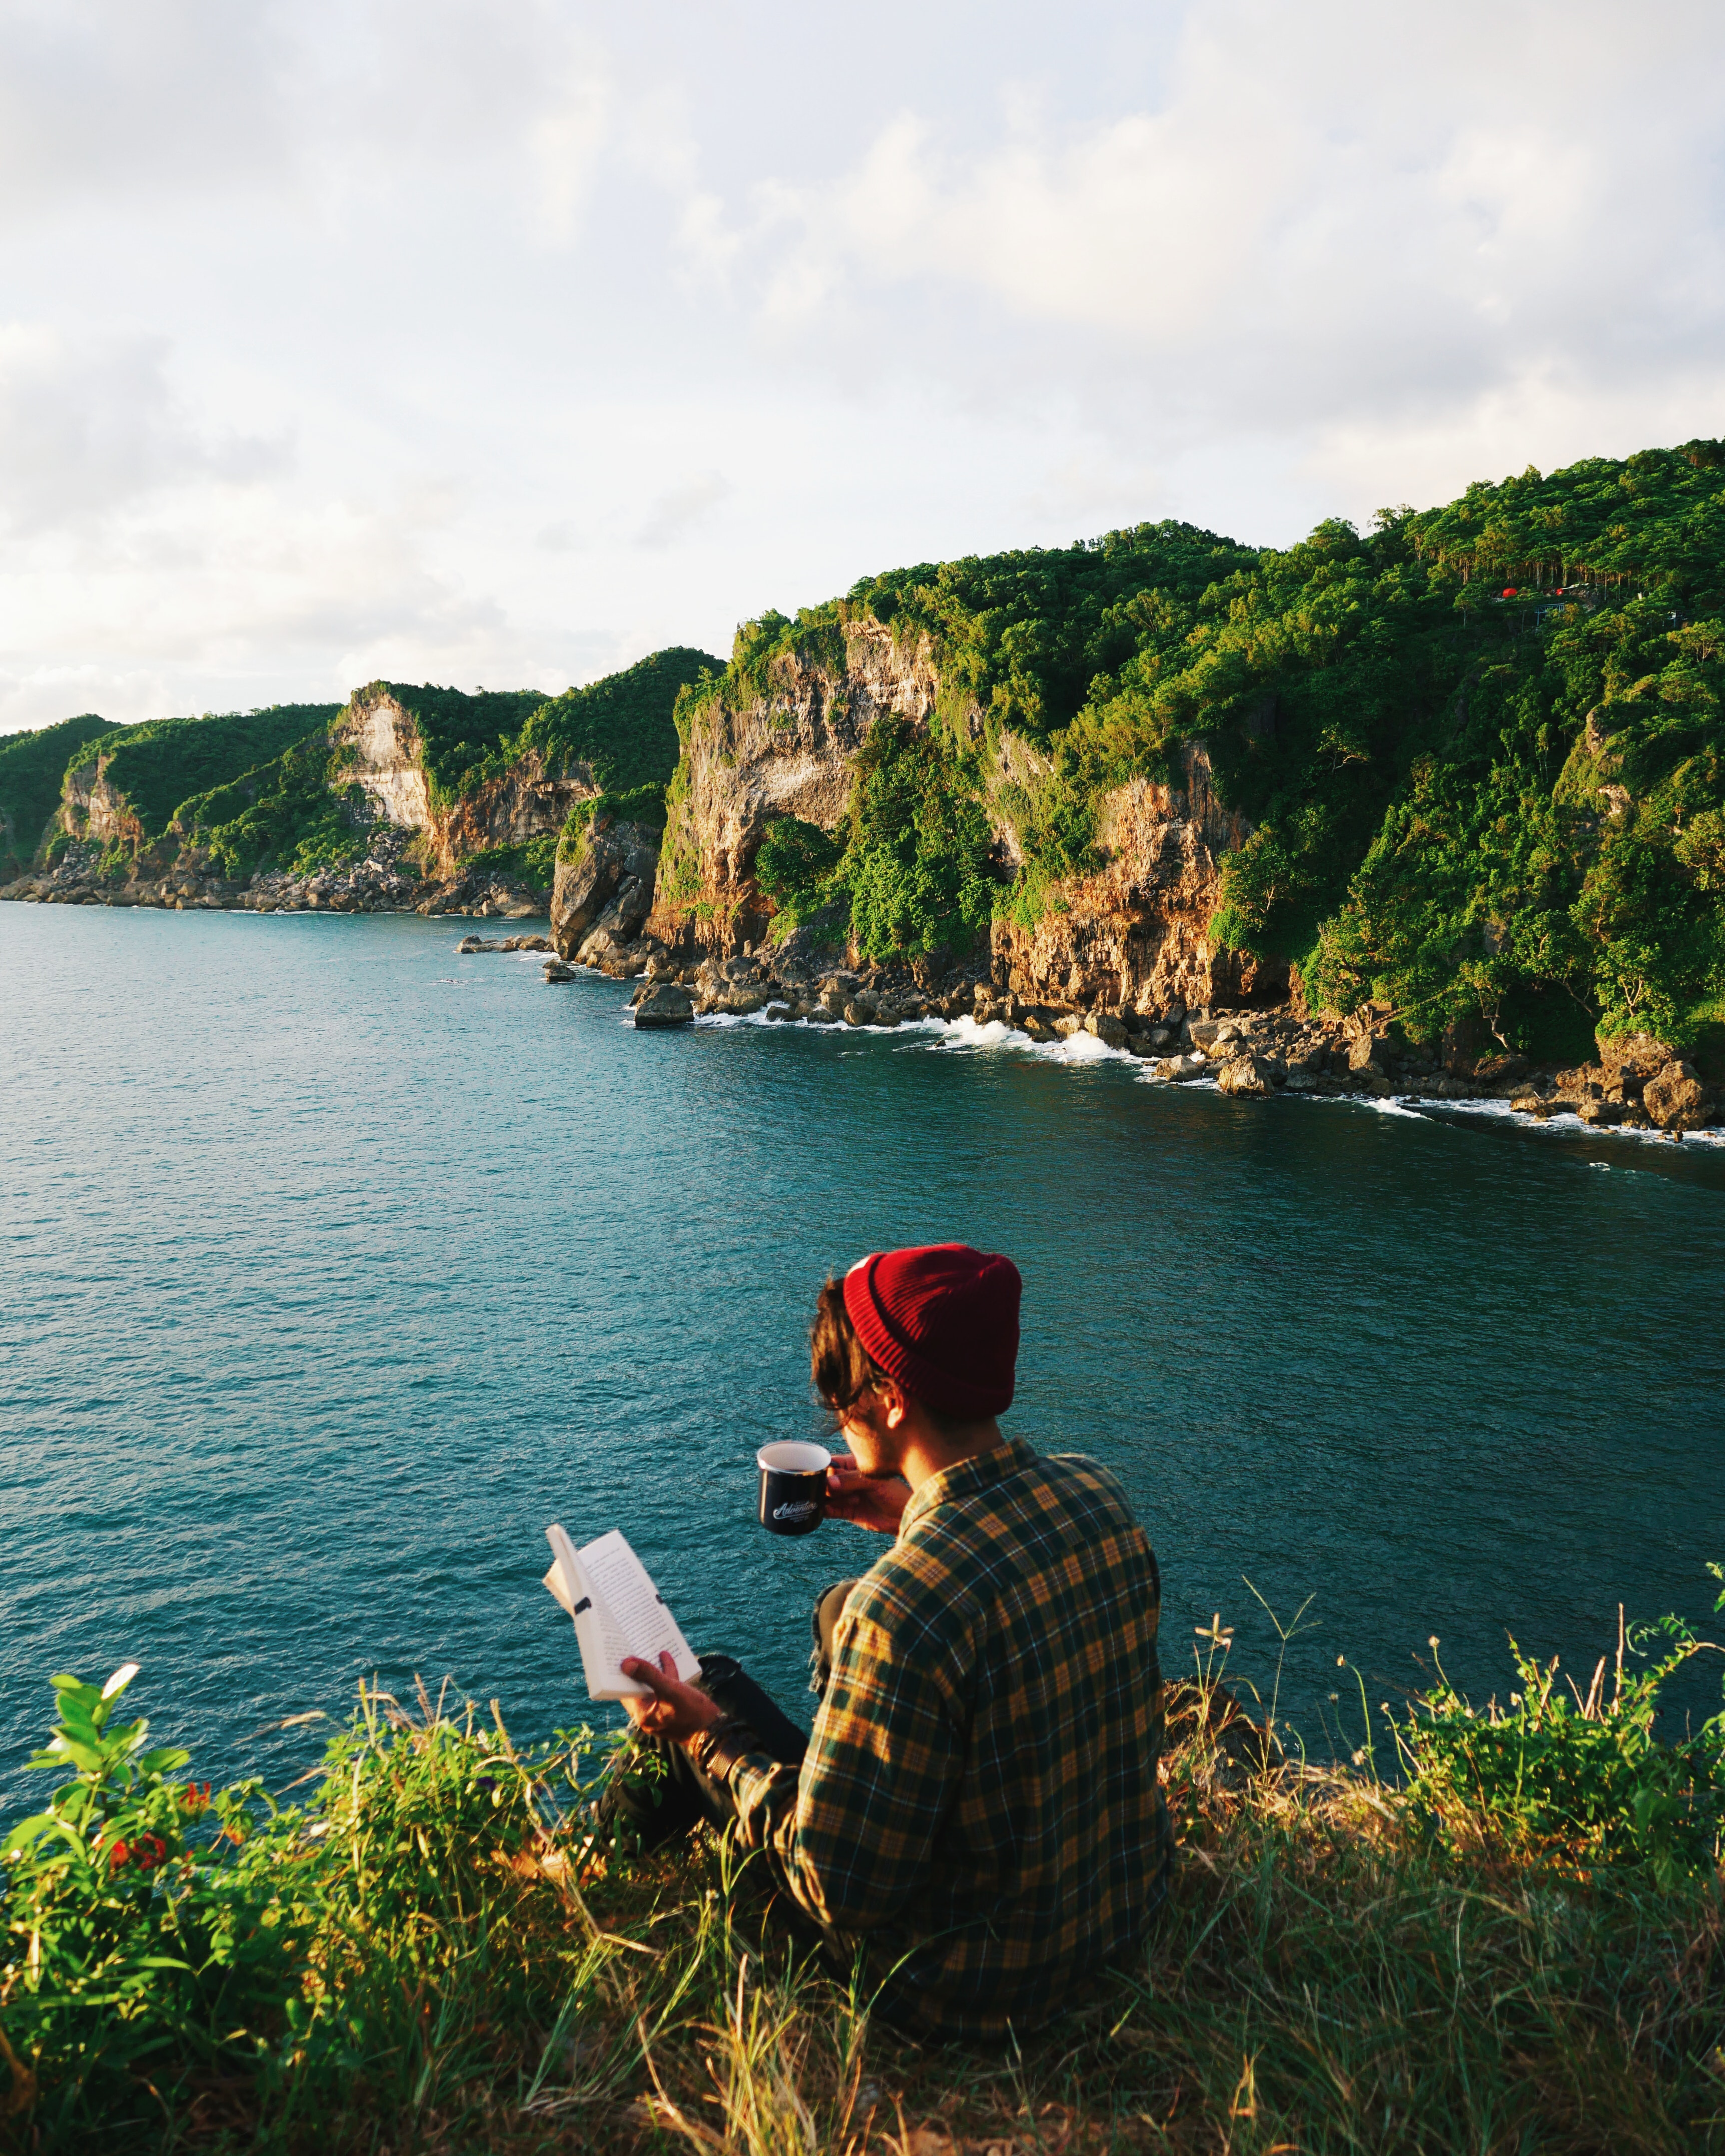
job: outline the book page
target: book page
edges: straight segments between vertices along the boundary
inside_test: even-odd
[[[620,1663],[626,1656],[657,1662],[660,1652],[669,1650],[674,1656],[678,1676],[689,1682],[699,1675],[699,1663],[647,1572],[620,1531],[614,1530],[582,1548],[578,1556],[593,1599],[598,1637],[597,1643],[604,1691],[588,1683],[593,1696],[637,1697],[645,1689],[622,1675]]]

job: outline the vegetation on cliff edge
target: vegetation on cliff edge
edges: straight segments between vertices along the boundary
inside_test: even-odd
[[[108,785],[128,803],[146,844],[164,837],[182,802],[254,769],[335,717],[338,706],[289,704],[249,711],[150,721],[94,741],[67,767],[69,772],[87,770],[93,780],[100,756]]]
[[[605,1748],[585,1729],[518,1747],[495,1712],[446,1715],[421,1692],[417,1713],[365,1690],[354,1725],[331,1742],[310,1799],[285,1810],[254,1780],[214,1792],[126,1712],[131,1665],[101,1687],[58,1677],[59,1727],[32,1765],[69,1779],[6,1839],[0,1979],[0,2142],[42,2155],[85,2146],[645,2149],[934,2156],[1066,2148],[1213,2150],[1725,2150],[1724,1717],[1668,1743],[1654,1733],[1660,1687],[1702,1644],[1671,1619],[1608,1654],[1584,1686],[1520,1656],[1507,1703],[1473,1709],[1442,1681],[1399,1712],[1358,1694],[1350,1765],[1322,1765],[1235,1718],[1218,1684],[1230,1635],[1208,1627],[1194,1679],[1171,1688],[1167,1789],[1182,1842],[1172,1896],[1136,1962],[1076,1990],[1061,2020],[1005,2047],[921,2047],[871,2018],[863,1971],[823,1969],[775,1923],[761,1866],[710,1836],[664,1857],[634,1860],[594,1839],[587,1806]]]
[[[68,758],[99,737],[117,734],[124,729],[94,714],[85,714],[50,726],[0,739],[0,880],[21,875],[35,853],[59,805]]]
[[[1394,1006],[1416,1039],[1471,1019],[1513,1046],[1568,1048],[1592,1031],[1648,1029],[1685,1045],[1725,1009],[1725,444],[1701,442],[1478,485],[1437,511],[1383,511],[1368,534],[1333,519],[1291,549],[1249,550],[1185,525],[1150,525],[1076,547],[902,570],[860,583],[843,602],[743,625],[728,672],[703,698],[771,696],[791,655],[826,670],[843,696],[845,629],[878,621],[903,644],[926,639],[940,675],[937,726],[966,752],[1017,737],[1009,778],[984,755],[954,762],[952,778],[1010,832],[1024,864],[1009,880],[997,867],[993,906],[1034,920],[1096,862],[1100,814],[1108,792],[1132,779],[1179,785],[1192,748],[1207,755],[1219,799],[1257,828],[1226,863],[1213,933],[1226,947],[1293,961],[1312,998],[1348,1010],[1372,998]],[[858,793],[847,830],[906,863],[901,891],[875,917],[911,919],[926,943],[937,926],[916,895],[922,848],[905,803]],[[798,884],[781,848],[767,854],[778,902],[803,912],[850,886],[812,863]]]

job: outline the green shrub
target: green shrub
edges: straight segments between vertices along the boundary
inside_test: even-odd
[[[965,952],[987,936],[994,904],[1003,888],[993,865],[992,829],[976,794],[973,762],[947,738],[884,718],[875,721],[857,757],[844,855],[833,874],[833,884],[848,900],[850,935],[861,953],[878,960]]]
[[[1558,1686],[1557,1660],[1543,1667],[1509,1642],[1519,1684],[1505,1705],[1474,1709],[1443,1677],[1394,1728],[1410,1797],[1442,1829],[1497,1839],[1522,1855],[1589,1873],[1598,1865],[1644,1865],[1662,1890],[1683,1876],[1717,1873],[1725,1842],[1725,1713],[1692,1733],[1662,1743],[1653,1733],[1661,1691],[1676,1671],[1705,1647],[1678,1620],[1669,1618],[1620,1640],[1615,1673],[1607,1686],[1608,1657],[1601,1657],[1587,1690]],[[1640,1658],[1662,1640],[1646,1668],[1625,1673],[1625,1649]]]
[[[755,859],[754,875],[762,890],[773,900],[777,911],[794,928],[817,916],[839,897],[833,875],[844,853],[843,841],[811,824],[793,817],[781,817],[769,824]]]

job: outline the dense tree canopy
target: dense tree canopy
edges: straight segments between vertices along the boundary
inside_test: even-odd
[[[1474,487],[1441,510],[1381,511],[1368,534],[1332,520],[1289,549],[1251,551],[1183,524],[1142,526],[1084,546],[907,569],[865,581],[831,606],[744,625],[726,680],[733,694],[768,685],[774,658],[792,649],[842,669],[844,624],[868,617],[932,641],[942,679],[937,716],[965,749],[979,714],[985,747],[1010,728],[1040,753],[1009,783],[969,753],[948,760],[947,777],[1010,826],[1024,864],[1010,881],[993,868],[990,903],[1033,917],[1094,861],[1098,815],[1106,793],[1129,778],[1172,778],[1182,743],[1203,743],[1221,798],[1256,828],[1226,865],[1214,933],[1233,947],[1295,960],[1311,993],[1347,1009],[1370,997],[1390,1002],[1417,1035],[1469,1016],[1522,1045],[1572,1042],[1594,1028],[1651,1027],[1685,1042],[1725,1014],[1725,443],[1695,443]],[[906,949],[930,935],[917,808],[861,773],[839,862],[795,880],[793,862],[769,852],[765,886],[794,906],[870,891],[870,945],[893,921]],[[866,855],[902,864],[895,897],[845,867]]]

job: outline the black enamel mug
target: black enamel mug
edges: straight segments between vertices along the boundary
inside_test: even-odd
[[[761,1446],[757,1455],[759,1475],[759,1520],[768,1532],[778,1535],[802,1535],[814,1531],[824,1516],[829,1455],[824,1448],[811,1442],[785,1440]]]

